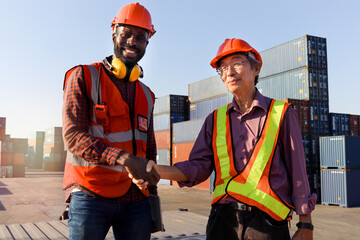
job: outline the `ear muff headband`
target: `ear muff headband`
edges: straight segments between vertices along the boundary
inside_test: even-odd
[[[127,69],[126,65],[118,58],[114,58],[111,63],[111,65],[113,68],[112,72],[116,77],[120,79],[124,79],[127,75],[130,70],[129,79],[129,81],[133,82],[137,80],[140,76],[141,78],[142,72],[140,66],[136,65],[130,69]]]

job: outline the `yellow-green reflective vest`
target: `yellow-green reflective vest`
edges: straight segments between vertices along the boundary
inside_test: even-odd
[[[248,162],[242,171],[238,173],[235,167],[232,146],[231,129],[228,108],[228,104],[216,110],[214,114],[213,147],[215,162],[215,168],[216,174],[214,194],[212,204],[218,202],[227,196],[231,196],[240,202],[256,207],[269,215],[274,219],[278,221],[292,218],[289,216],[292,206],[283,201],[270,187],[269,178],[270,170],[273,157],[278,138],[280,127],[285,113],[290,104],[280,101],[272,100],[261,136],[255,146]]]

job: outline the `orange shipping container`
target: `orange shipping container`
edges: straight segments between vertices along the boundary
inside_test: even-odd
[[[65,164],[62,162],[44,162],[44,170],[49,171],[64,171]]]
[[[0,128],[0,141],[3,140],[7,139],[6,138],[6,135],[5,130],[6,132],[5,128]]]
[[[156,145],[158,149],[170,149],[171,147],[171,132],[170,130],[166,130],[164,131],[156,131],[155,133]]]
[[[0,166],[12,166],[13,164],[13,153],[11,152],[0,152]]]
[[[14,165],[13,168],[13,177],[25,177],[25,165]]]
[[[173,164],[184,161],[188,160],[189,158],[190,153],[194,145],[194,142],[189,142],[185,143],[179,143],[173,144],[172,154],[172,158]],[[203,182],[199,184],[194,186],[194,188],[209,190],[210,190],[210,176],[208,179]],[[178,186],[177,182],[175,181],[173,181],[173,185]]]
[[[13,163],[14,167],[16,165],[25,165],[25,153],[13,153]]]

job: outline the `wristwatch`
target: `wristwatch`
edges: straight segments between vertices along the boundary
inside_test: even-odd
[[[299,222],[295,225],[299,228],[304,228],[312,230],[314,229],[314,227],[312,223]]]

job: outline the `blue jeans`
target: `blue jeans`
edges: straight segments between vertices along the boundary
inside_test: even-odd
[[[148,199],[139,202],[131,203],[107,202],[91,196],[83,192],[80,191],[71,193],[71,199],[69,211],[69,219],[68,223],[69,229],[69,240],[104,240],[111,226],[113,227],[114,236],[116,240],[148,240],[151,236],[151,211]]]

